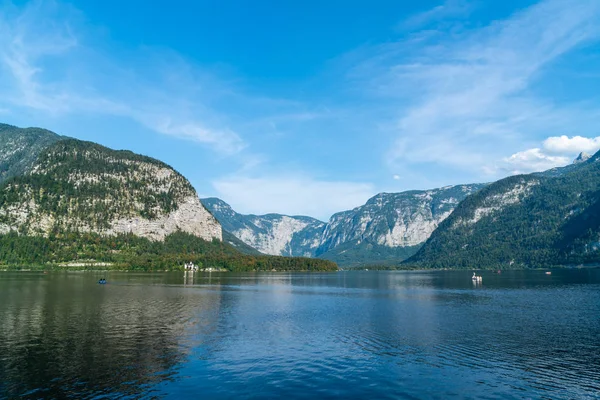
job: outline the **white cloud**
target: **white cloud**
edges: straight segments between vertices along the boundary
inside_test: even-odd
[[[542,150],[538,148],[531,149],[516,153],[504,159],[504,169],[511,173],[516,174],[534,172],[544,171],[552,168],[564,166],[571,162],[573,160],[566,156],[556,156],[544,154]]]
[[[600,137],[590,138],[578,136],[569,137],[565,135],[557,137],[550,137],[543,142],[543,146],[546,151],[553,153],[563,154],[566,153],[575,153],[586,152],[592,154],[600,150]]]
[[[395,174],[394,176],[393,174],[393,179],[395,180],[399,180],[401,179],[400,175]]]
[[[542,143],[542,148],[533,148],[513,154],[509,157],[504,158],[500,164],[495,167],[488,167],[485,172],[493,175],[499,171],[506,172],[513,174],[544,171],[552,168],[564,166],[572,162],[575,156],[579,153],[584,152],[593,154],[600,149],[600,137],[590,138],[579,136],[570,137],[564,135],[546,138]]]
[[[372,196],[375,190],[371,184],[351,182],[317,180],[302,176],[270,176],[261,178],[239,177],[233,177],[216,180],[213,184],[218,196],[228,202],[237,212],[254,214],[281,213],[291,215],[307,215],[326,220],[334,213],[356,207],[363,204]]]

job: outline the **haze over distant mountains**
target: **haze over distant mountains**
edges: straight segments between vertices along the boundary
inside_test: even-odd
[[[370,199],[366,204],[347,211],[334,214],[327,223],[306,216],[289,216],[277,214],[258,215],[243,215],[236,212],[222,200],[214,198],[201,199],[203,203],[221,223],[225,229],[247,244],[266,254],[317,257],[333,260],[343,265],[355,265],[367,263],[378,263],[397,262],[413,254],[435,229],[465,197],[486,185],[480,184],[450,186],[438,189],[397,193],[381,193]]]
[[[230,205],[217,198],[204,198],[202,202],[220,222],[225,230],[231,233],[245,243],[265,254],[289,256],[304,256],[313,257],[318,247],[320,237],[326,224],[314,218],[302,216],[289,216],[278,214],[269,214],[260,216],[239,214],[232,209]]]

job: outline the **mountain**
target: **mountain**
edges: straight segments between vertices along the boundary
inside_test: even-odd
[[[240,240],[266,254],[307,256],[328,259],[345,266],[353,266],[364,264],[398,262],[414,254],[431,233],[451,212],[463,198],[485,186],[483,183],[466,185],[450,186],[439,189],[393,193],[381,193],[368,200],[365,205],[333,215],[327,224],[312,218],[297,216],[292,217],[276,214],[258,215],[243,215],[236,212],[226,203],[219,199],[213,198],[202,199],[203,204],[213,213],[225,230],[230,232]]]
[[[323,234],[320,245],[316,252],[316,256],[336,261],[343,265],[397,262],[414,254],[436,228],[464,198],[485,186],[484,184],[467,184],[428,190],[417,190],[398,193],[381,193],[368,200],[366,204],[349,211],[334,214],[330,219]]]
[[[62,139],[46,147],[35,157],[31,156],[42,144],[55,139],[46,132],[34,131],[43,135],[34,140],[29,140],[32,136],[32,130],[26,128],[21,136],[13,130],[11,143],[30,143],[34,149],[29,151],[24,147],[18,150],[26,154],[25,159],[12,164],[28,171],[4,181],[0,194],[0,233],[16,231],[26,235],[47,235],[52,232],[94,232],[106,235],[129,233],[156,240],[178,231],[186,232],[206,240],[221,239],[221,228],[218,222],[201,204],[194,189],[186,179],[166,164],[154,159],[138,155],[128,151],[116,151],[93,143],[70,139]]]
[[[14,126],[5,124],[0,124],[0,184],[11,177],[21,175],[30,169],[33,165],[41,151],[63,138],[56,134],[47,130],[38,128],[18,128]]]
[[[585,162],[591,158],[591,156],[585,152],[581,152],[573,161],[570,165],[568,165],[561,167],[555,167],[545,171],[532,173],[532,175],[547,177],[557,177],[563,175],[572,171],[578,168],[578,164]]]
[[[223,229],[222,232],[222,238],[223,242],[227,243],[241,253],[251,255],[263,255],[259,251],[243,242],[231,233]]]
[[[551,265],[586,264],[600,262],[600,161],[600,152],[592,157],[551,173],[512,176],[494,183],[466,198],[438,228],[416,254],[405,263],[422,267],[491,268],[541,267]]]
[[[585,152],[581,152],[578,156],[573,162],[575,164],[576,164],[587,161],[592,156]]]
[[[193,262],[200,266],[233,271],[288,270],[337,270],[337,266],[329,261],[304,258],[273,257],[260,254],[223,230],[215,217],[203,206],[188,180],[172,168],[159,160],[125,151],[116,151],[94,143],[63,137],[39,128],[23,129],[0,124],[0,132],[3,179],[0,183],[0,268],[103,268],[154,270],[182,269],[184,263]]]
[[[222,225],[223,229],[231,233],[241,241],[265,254],[289,256],[313,256],[320,243],[320,237],[326,223],[313,218],[301,216],[289,216],[277,214],[257,215],[245,215],[235,212],[230,205],[217,198],[206,198],[201,200]]]

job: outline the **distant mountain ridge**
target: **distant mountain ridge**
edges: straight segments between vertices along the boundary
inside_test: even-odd
[[[583,162],[584,162],[591,158],[592,156],[585,152],[581,152],[573,162],[573,164],[577,164]]]
[[[289,256],[313,256],[320,243],[319,239],[326,223],[313,218],[301,216],[290,216],[277,214],[257,215],[245,215],[237,213],[225,202],[217,198],[206,198],[201,201],[221,223],[224,229],[231,233],[241,241],[265,254]]]
[[[368,264],[397,265],[404,260],[406,266],[450,268],[522,268],[555,264],[600,263],[600,153],[591,156],[581,153],[570,165],[525,175],[512,176],[490,184],[459,185],[430,190],[395,193],[380,193],[355,209],[334,214],[326,224],[315,224],[313,229],[301,234],[302,244],[310,244],[304,254],[337,262],[340,266],[355,266]],[[252,225],[246,225],[237,238],[247,243],[252,241],[254,232]],[[226,222],[233,211],[224,202],[220,204],[229,211],[216,217]],[[270,237],[280,241],[282,232],[270,231]],[[269,215],[270,219],[281,218],[276,215]],[[261,229],[269,231],[268,227],[261,225]],[[262,248],[271,252],[268,245]]]
[[[308,217],[296,216],[292,217],[278,214],[269,214],[261,216],[238,214],[227,203],[215,198],[202,199],[203,203],[223,225],[224,229],[232,233],[240,240],[266,254],[281,255],[298,255],[323,258],[337,262],[341,265],[355,265],[365,263],[376,263],[397,262],[412,255],[434,230],[465,197],[485,186],[485,184],[471,184],[467,185],[448,186],[440,189],[410,191],[399,193],[381,193],[368,200],[366,204],[351,210],[335,214],[327,223]]]
[[[482,188],[486,184],[466,184],[427,190],[415,190],[396,193],[381,193],[371,198],[363,205],[351,210],[335,214],[331,217],[324,233],[316,257],[337,261],[340,265],[353,266],[368,264],[396,264],[414,254],[437,227],[464,198]]]
[[[590,156],[582,152],[571,165],[531,174],[511,176],[493,183],[449,186],[436,189],[377,194],[360,207],[334,214],[327,223],[309,217],[274,214],[242,216],[221,200],[214,198],[199,200],[189,181],[172,168],[158,160],[126,151],[116,151],[97,144],[64,137],[40,128],[20,128],[0,123],[0,238],[6,242],[5,250],[12,254],[13,245],[21,243],[17,259],[26,260],[28,237],[44,237],[60,255],[56,259],[64,260],[82,254],[102,255],[112,244],[105,237],[119,237],[118,245],[139,263],[145,263],[143,248],[159,251],[147,265],[171,265],[169,260],[183,260],[190,248],[211,253],[203,259],[233,268],[280,268],[290,264],[297,268],[335,268],[323,260],[271,259],[260,254],[315,257],[335,261],[344,266],[367,264],[397,264],[406,259],[404,266],[427,268],[524,268],[553,265],[600,264],[600,152]],[[127,234],[164,243],[156,246],[128,238]],[[70,234],[82,241],[62,252]],[[223,246],[210,246],[212,239],[224,240]],[[205,239],[209,244],[194,242],[195,238]],[[57,245],[52,238],[59,238],[63,244]],[[250,255],[244,259],[237,251]],[[134,242],[139,249],[128,247]],[[99,243],[95,235],[104,237]],[[101,242],[95,251],[89,250]]]

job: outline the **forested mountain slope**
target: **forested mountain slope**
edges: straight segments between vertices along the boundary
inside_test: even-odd
[[[28,235],[47,235],[51,232],[94,232],[109,235],[121,233],[130,233],[153,239],[161,239],[173,232],[183,231],[208,240],[221,239],[221,227],[214,217],[201,205],[194,189],[186,179],[166,164],[148,157],[137,155],[129,151],[116,151],[90,142],[69,139],[59,141],[42,151],[28,173],[6,180],[0,190],[0,233],[6,233],[12,230]]]
[[[513,176],[494,183],[466,198],[438,228],[419,251],[405,263],[424,267],[489,268],[541,267],[551,265],[581,264],[600,262],[600,161],[600,152],[592,157],[550,174],[537,174]]]
[[[46,148],[56,142],[65,138],[45,129],[37,128],[20,128],[10,125],[4,124],[0,124],[0,184],[11,177],[21,175],[28,171],[33,165],[37,159],[38,155]]]

